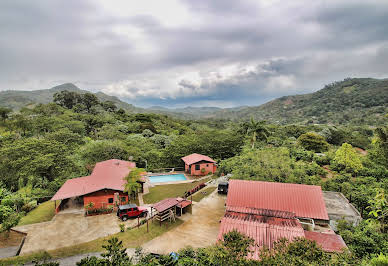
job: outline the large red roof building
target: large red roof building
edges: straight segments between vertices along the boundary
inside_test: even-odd
[[[123,203],[128,202],[128,194],[123,191],[126,183],[125,178],[129,173],[131,169],[136,167],[136,163],[115,159],[104,161],[96,164],[90,176],[81,177],[67,180],[52,198],[51,200],[65,200],[78,197],[83,199],[83,203],[85,207],[92,201],[94,208],[105,208],[109,206],[113,206],[116,202]]]
[[[322,191],[320,186],[315,186],[299,184],[269,182],[238,180],[231,180],[229,183],[228,197],[227,198],[226,205],[230,207],[246,207],[264,209],[285,211],[295,213],[296,217],[303,218],[308,218],[316,220],[329,220],[324,200]]]
[[[181,158],[184,161],[185,165],[185,172],[191,175],[196,176],[201,176],[206,175],[210,173],[215,173],[217,168],[216,163],[213,159],[207,156],[195,153],[192,154]]]
[[[285,238],[291,241],[299,237],[304,237],[316,241],[325,251],[332,252],[340,252],[346,245],[340,236],[335,234],[330,228],[329,223],[329,218],[326,209],[321,187],[317,186],[257,181],[231,180],[229,183],[229,188],[226,203],[226,212],[221,221],[218,238],[222,240],[224,234],[233,230],[236,230],[243,234],[248,236],[255,240],[255,244],[251,249],[252,253],[248,256],[253,259],[259,259],[259,251],[264,246],[272,248],[274,243],[281,238]],[[314,230],[316,224],[320,224],[321,228],[326,228],[325,233],[306,230],[306,220],[312,223],[307,228]]]

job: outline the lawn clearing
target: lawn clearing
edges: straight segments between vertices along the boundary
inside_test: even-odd
[[[43,203],[42,203],[37,207],[33,210],[29,212],[26,216],[22,217],[18,225],[18,226],[23,225],[25,225],[37,223],[49,221],[54,217],[55,213],[55,206],[54,201],[47,201]]]
[[[208,187],[204,188],[195,193],[192,197],[192,199],[193,201],[198,202],[200,201],[205,197],[211,194],[216,188],[217,187]]]
[[[65,257],[92,252],[98,252],[103,251],[102,245],[106,244],[106,240],[115,237],[123,241],[123,246],[127,248],[134,248],[142,245],[145,243],[182,224],[183,220],[177,219],[175,223],[164,222],[161,227],[156,221],[154,222],[149,221],[149,231],[147,234],[147,225],[145,224],[141,226],[124,232],[111,235],[106,237],[100,238],[87,242],[71,246],[45,252],[53,258],[58,258]],[[43,257],[42,252],[31,254],[21,256],[4,259],[0,259],[0,265],[12,265],[29,262],[36,258]]]
[[[144,203],[149,204],[158,202],[166,198],[182,197],[186,191],[190,190],[195,187],[199,184],[201,183],[205,183],[211,179],[211,177],[205,179],[200,181],[196,181],[192,183],[171,184],[169,185],[158,185],[154,187],[149,188],[149,193],[143,196]]]

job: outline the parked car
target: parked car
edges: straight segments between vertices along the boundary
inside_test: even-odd
[[[122,205],[118,207],[117,216],[124,221],[128,220],[128,218],[135,217],[143,217],[147,216],[148,212],[148,210],[147,209],[143,207],[139,207],[135,204],[129,204],[125,205]]]
[[[227,194],[228,192],[228,186],[229,186],[228,182],[220,182],[218,185],[218,193],[221,194]]]

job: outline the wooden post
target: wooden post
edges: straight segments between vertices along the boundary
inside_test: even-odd
[[[147,222],[147,234],[149,232],[149,228],[148,219],[146,220]]]
[[[140,228],[139,217],[141,216],[136,217],[138,218],[138,230]]]

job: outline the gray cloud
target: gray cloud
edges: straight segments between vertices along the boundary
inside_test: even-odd
[[[388,58],[388,3],[384,1],[293,1],[289,2],[269,1],[238,1],[228,0],[206,1],[202,0],[177,2],[171,1],[131,4],[127,1],[111,3],[104,1],[50,1],[46,0],[26,1],[2,0],[0,7],[0,89],[41,89],[56,85],[59,81],[75,83],[85,89],[99,90],[122,97],[135,104],[146,105],[183,105],[214,104],[227,106],[259,104],[282,95],[310,92],[321,88],[324,84],[350,76],[385,77]]]

